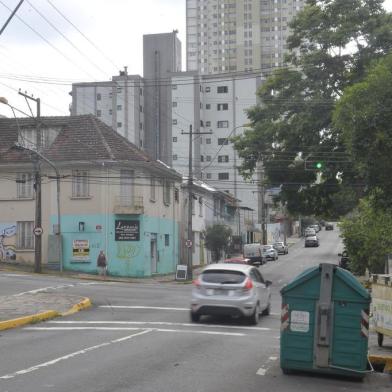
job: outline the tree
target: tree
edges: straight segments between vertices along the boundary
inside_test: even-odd
[[[281,200],[287,203],[288,211],[295,214],[334,216],[347,213],[362,195],[361,188],[363,180],[353,165],[340,131],[333,126],[332,115],[336,101],[347,87],[363,79],[367,67],[372,60],[383,57],[392,47],[392,16],[384,11],[381,0],[308,0],[303,11],[299,12],[291,25],[292,33],[288,40],[290,54],[287,58],[289,66],[275,71],[267,79],[258,92],[261,103],[247,111],[252,127],[234,140],[235,147],[243,161],[240,172],[247,177],[254,172],[257,162],[262,161],[269,186],[281,186]],[[317,170],[305,170],[306,162],[322,161],[322,176],[318,178]],[[344,197],[338,195],[343,192],[351,195],[350,203],[346,203]]]
[[[380,209],[392,208],[392,200],[390,196],[392,192],[392,110],[392,55],[388,55],[374,64],[364,80],[346,89],[343,96],[337,104],[334,114],[334,125],[342,131],[344,142],[354,161],[357,169],[363,177],[370,192],[378,188],[376,194]]]
[[[220,224],[215,224],[208,227],[205,233],[205,244],[206,248],[212,252],[212,257],[214,261],[218,261],[222,255],[222,251],[226,251],[229,246],[229,241],[232,233],[231,229],[227,226]]]
[[[384,273],[384,268],[386,256],[392,252],[392,211],[382,211],[374,204],[377,197],[377,190],[371,196],[362,200],[354,214],[351,217],[344,219],[340,225],[341,233],[345,247],[348,251],[350,263],[350,268],[356,273],[363,275],[367,267],[371,273]]]

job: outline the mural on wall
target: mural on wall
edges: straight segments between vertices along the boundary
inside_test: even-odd
[[[16,259],[16,236],[17,228],[16,223],[0,223],[0,261],[7,261]]]
[[[138,256],[140,252],[140,245],[121,243],[117,243],[117,252],[116,256],[118,259],[130,261],[134,258]]]

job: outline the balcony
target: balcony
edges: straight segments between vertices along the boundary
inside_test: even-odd
[[[144,213],[143,197],[139,196],[116,196],[114,201],[113,212],[115,214],[121,215],[122,214],[130,214],[139,215]]]

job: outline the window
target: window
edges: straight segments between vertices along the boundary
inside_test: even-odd
[[[156,179],[152,177],[150,180],[150,199],[151,201],[155,201],[156,199]]]
[[[228,128],[229,126],[229,122],[227,121],[218,121],[217,124],[217,128]]]
[[[174,137],[172,138],[173,142],[177,142],[178,141],[177,137]]]
[[[199,216],[202,217],[203,217],[203,201],[202,197],[199,197]]]
[[[178,160],[178,156],[179,155],[175,154],[173,156],[173,161]]]
[[[97,117],[101,117],[102,111],[101,110],[97,110],[96,113]]]
[[[165,245],[167,248],[170,244],[170,238],[169,234],[165,234]]]
[[[78,198],[79,197],[88,197],[89,195],[89,188],[88,171],[82,170],[74,170],[72,173],[72,197]]]
[[[170,182],[168,180],[164,180],[163,191],[163,201],[165,205],[169,205],[171,200],[170,196],[171,186]]]
[[[117,105],[117,110],[120,110],[118,111],[122,110],[122,105]]]
[[[112,109],[109,109],[109,115],[112,115]]]
[[[211,138],[206,138],[205,141],[206,139],[206,144],[211,144]]]
[[[229,180],[229,173],[218,173],[218,179],[221,180]]]
[[[97,101],[100,101],[101,99],[101,94],[99,93],[97,93],[96,97]]]
[[[218,86],[217,89],[217,93],[228,93],[228,86]]]
[[[205,105],[206,109],[206,110],[210,110],[211,108],[211,104],[207,104]]]
[[[206,121],[206,127],[210,127],[211,125],[211,121]]]
[[[200,157],[200,161],[203,162],[204,162],[204,157],[202,154]]]
[[[122,127],[122,122],[117,122],[117,127],[120,128]]]
[[[172,107],[177,107],[177,102],[172,102]]]
[[[221,163],[225,162],[229,162],[229,156],[227,155],[222,155],[218,156],[218,162]]]
[[[192,215],[195,215],[195,198],[198,199],[194,196],[193,195],[191,200],[192,204],[191,208],[192,212]]]
[[[228,110],[228,104],[226,103],[220,103],[222,104],[217,104],[217,110],[220,111],[224,111]]]
[[[211,156],[209,155],[206,156],[206,161],[209,162],[211,161]]]
[[[226,138],[218,138],[218,145],[228,145],[228,139]]]
[[[212,178],[212,174],[210,173],[206,173],[206,177],[207,179],[211,179]]]
[[[174,199],[178,204],[179,200],[179,189],[177,188],[175,188],[174,193]]]
[[[122,88],[121,87],[117,87],[117,93],[121,93],[122,92]]]
[[[33,197],[33,177],[32,173],[18,173],[17,176],[16,180],[17,186],[17,197],[18,199],[31,198]]]
[[[209,88],[211,87],[206,87],[205,90],[205,92],[209,93],[211,89]]]
[[[177,85],[172,85],[172,90],[177,90]]]
[[[177,119],[173,119],[172,122],[173,125],[177,125]]]
[[[34,249],[34,238],[33,234],[34,222],[32,221],[20,221],[18,222],[17,223],[17,248],[20,249]]]

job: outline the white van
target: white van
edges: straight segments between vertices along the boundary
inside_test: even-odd
[[[263,256],[262,255],[262,245],[259,243],[253,243],[249,244],[245,244],[244,246],[243,253],[244,258],[245,258],[249,259],[251,264],[264,264],[265,260]]]

